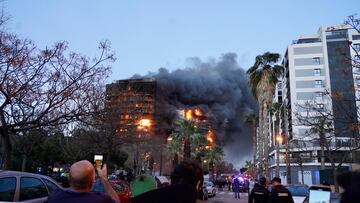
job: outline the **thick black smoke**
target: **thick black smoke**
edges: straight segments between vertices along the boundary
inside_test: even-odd
[[[164,68],[160,68],[158,72],[143,77],[152,77],[157,79],[157,101],[156,110],[160,117],[159,123],[164,129],[169,128],[176,114],[175,110],[187,107],[199,106],[205,113],[208,109],[213,117],[211,121],[215,126],[216,134],[219,141],[225,148],[227,155],[227,159],[236,165],[248,158],[251,152],[251,134],[248,128],[249,126],[244,123],[244,117],[247,112],[256,111],[257,103],[250,91],[245,72],[238,64],[236,60],[237,56],[233,53],[228,53],[221,56],[219,60],[211,60],[204,62],[197,58],[189,58],[189,67],[170,72]]]

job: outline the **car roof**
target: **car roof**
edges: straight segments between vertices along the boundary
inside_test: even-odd
[[[283,186],[286,186],[284,187],[291,186],[301,186],[310,187],[308,185],[304,184],[288,184]]]
[[[32,173],[19,171],[4,170],[0,170],[0,177],[9,176],[26,176],[39,177],[43,178],[50,179],[52,180],[53,179],[49,177],[44,175]]]

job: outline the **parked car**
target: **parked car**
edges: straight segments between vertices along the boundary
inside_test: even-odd
[[[308,193],[308,189],[309,189],[308,185],[304,184],[289,184],[285,186],[290,192],[293,197],[294,202],[297,203],[303,203],[303,202],[306,197]]]
[[[204,181],[204,187],[206,187],[208,194],[209,197],[212,197],[216,195],[216,188],[212,182],[208,181]]]
[[[113,188],[116,192],[117,193],[121,203],[130,203],[130,201],[132,197],[131,188],[130,190],[130,185],[128,182],[121,180],[117,180],[111,179],[113,180],[109,180],[109,181]],[[97,192],[105,193],[105,189],[100,180],[96,180],[96,181],[93,187],[92,191]]]
[[[31,173],[14,171],[0,170],[0,201],[7,202],[20,202],[25,201],[31,203],[41,203],[46,202],[47,198],[51,192],[57,189],[63,189],[56,181],[51,178],[47,176],[36,174]]]

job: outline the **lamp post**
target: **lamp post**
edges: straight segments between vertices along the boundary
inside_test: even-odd
[[[280,161],[280,156],[279,151],[280,153],[280,143],[282,143],[283,139],[281,135],[277,135],[276,138],[276,172],[275,172],[277,177],[281,176],[280,175],[279,163]]]

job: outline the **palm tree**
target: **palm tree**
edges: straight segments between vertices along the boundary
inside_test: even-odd
[[[280,55],[277,53],[273,53],[267,52],[262,55],[258,55],[255,59],[255,64],[246,72],[249,76],[249,83],[251,87],[252,91],[254,95],[257,99],[260,107],[259,112],[259,134],[262,144],[259,146],[263,148],[260,158],[263,163],[263,167],[265,170],[265,177],[269,178],[268,164],[269,156],[269,136],[269,109],[271,106],[276,85],[278,81],[278,77],[282,75],[284,69],[281,65],[276,65],[280,58]]]
[[[259,116],[254,113],[250,113],[245,116],[245,121],[251,125],[252,125],[252,130],[253,136],[252,134],[253,142],[253,163],[255,169],[256,167],[256,161],[257,143],[257,135],[256,130],[258,123],[259,120]]]
[[[167,148],[170,153],[174,155],[178,153],[182,150],[183,152],[183,156],[184,160],[189,159],[192,157],[192,151],[195,152],[194,150],[199,147],[207,145],[206,144],[206,139],[204,135],[197,133],[194,123],[192,120],[188,120],[184,119],[178,122],[178,126],[179,126],[178,132],[176,132],[171,135],[172,141],[168,143],[168,144]]]
[[[218,163],[223,160],[224,155],[224,151],[223,150],[220,146],[216,145],[214,146],[213,146],[208,150],[206,151],[205,158],[208,161],[209,165],[209,170],[210,174],[213,174],[214,170],[214,165]]]

